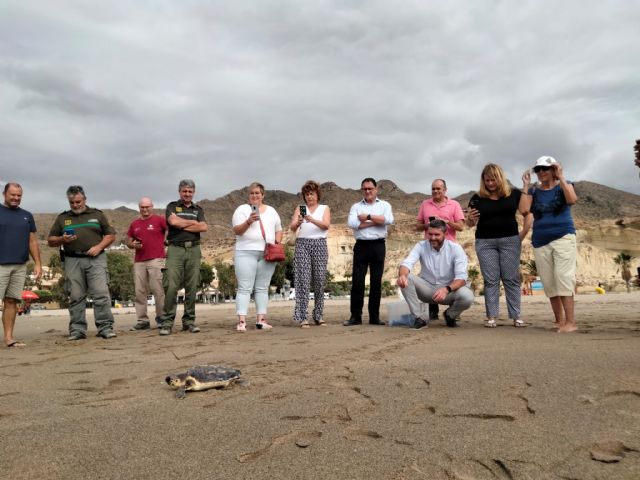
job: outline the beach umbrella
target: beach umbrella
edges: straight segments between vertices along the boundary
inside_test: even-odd
[[[35,292],[27,290],[23,290],[23,291],[21,296],[23,300],[32,300],[39,299],[39,297]]]

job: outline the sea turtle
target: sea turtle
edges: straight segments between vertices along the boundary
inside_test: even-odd
[[[169,386],[177,390],[176,397],[180,399],[184,398],[187,391],[199,391],[214,388],[225,388],[233,383],[247,385],[247,382],[240,378],[241,372],[236,369],[220,366],[206,365],[196,366],[189,369],[184,373],[172,375],[168,375],[165,380]]]

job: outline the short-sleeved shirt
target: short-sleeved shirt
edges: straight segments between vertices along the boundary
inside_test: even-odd
[[[0,205],[0,264],[5,265],[27,263],[29,254],[29,241],[30,233],[36,232],[36,227],[34,219],[31,213],[19,207],[14,209]]]
[[[142,244],[141,248],[135,250],[135,262],[141,262],[158,258],[165,258],[166,256],[164,245],[165,236],[168,229],[167,223],[165,218],[159,215],[152,215],[145,219],[139,218],[133,221],[130,225],[127,234],[131,238],[139,240]]]
[[[281,220],[276,210],[270,206],[266,206],[265,211],[259,215],[266,235],[263,237],[259,222],[252,222],[243,235],[236,235],[236,250],[264,250],[265,246],[265,238],[268,243],[275,243],[275,234],[282,230]],[[244,204],[237,207],[232,218],[232,224],[234,227],[247,221],[252,212],[250,204]]]
[[[428,199],[422,202],[417,218],[417,221],[428,225],[430,216],[437,217],[450,222],[457,222],[464,219],[464,215],[460,204],[456,201],[445,197],[446,201],[440,205],[435,203],[432,199]],[[456,230],[451,226],[447,224],[447,230],[445,237],[447,240],[456,241]],[[429,235],[425,229],[424,237],[427,239]]]
[[[518,235],[518,224],[515,215],[518,209],[521,194],[521,190],[513,189],[508,197],[502,197],[496,200],[488,198],[481,197],[477,194],[473,195],[471,201],[477,201],[476,208],[480,214],[475,235],[476,239],[488,239],[503,238]]]
[[[205,222],[204,210],[201,207],[194,203],[193,203],[188,207],[180,200],[177,201],[171,202],[167,205],[165,217],[166,217],[167,221],[171,213],[175,213],[180,218],[187,220],[195,220],[199,222]],[[200,239],[200,232],[191,232],[168,225],[168,230],[167,241],[170,243],[196,241]]]
[[[543,190],[539,188],[530,187],[529,192],[532,197],[531,211],[534,217],[532,239],[532,244],[534,248],[538,248],[548,244],[568,234],[575,234],[576,232],[569,206],[566,201],[563,191],[559,184],[548,190]]]
[[[50,230],[49,236],[62,236],[65,229],[73,228],[75,234],[78,238],[72,242],[63,246],[63,250],[71,256],[74,254],[84,254],[88,250],[102,241],[105,235],[114,235],[115,231],[102,211],[98,209],[87,207],[85,211],[77,214],[70,210],[61,213],[56,219]]]

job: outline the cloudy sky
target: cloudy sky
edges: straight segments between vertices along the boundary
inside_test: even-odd
[[[391,179],[403,190],[428,192],[431,178],[447,178],[452,197],[477,188],[479,171],[488,162],[500,163],[518,186],[522,171],[543,154],[553,155],[564,164],[568,179],[592,181],[640,194],[640,179],[633,163],[633,144],[640,135],[640,1],[484,1],[266,0],[256,1],[138,0],[2,0],[0,10],[0,181],[17,180],[25,187],[23,206],[35,212],[56,212],[67,208],[64,192],[71,183],[84,185],[90,205],[106,208],[135,204],[141,195],[151,195],[158,207],[177,197],[178,180],[193,177],[199,198],[213,199],[257,180],[272,188],[294,192],[309,178],[355,188],[364,176]]]

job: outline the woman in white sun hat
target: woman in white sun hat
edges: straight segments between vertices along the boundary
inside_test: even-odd
[[[562,166],[551,156],[541,156],[531,170],[537,175],[538,181],[534,186],[530,186],[530,169],[526,170],[523,175],[523,194],[520,200],[520,212],[533,212],[532,242],[537,269],[542,281],[545,293],[550,300],[558,332],[565,333],[577,331],[574,313],[574,298],[576,271],[576,232],[569,206],[576,204],[577,198],[572,184],[565,179]]]

